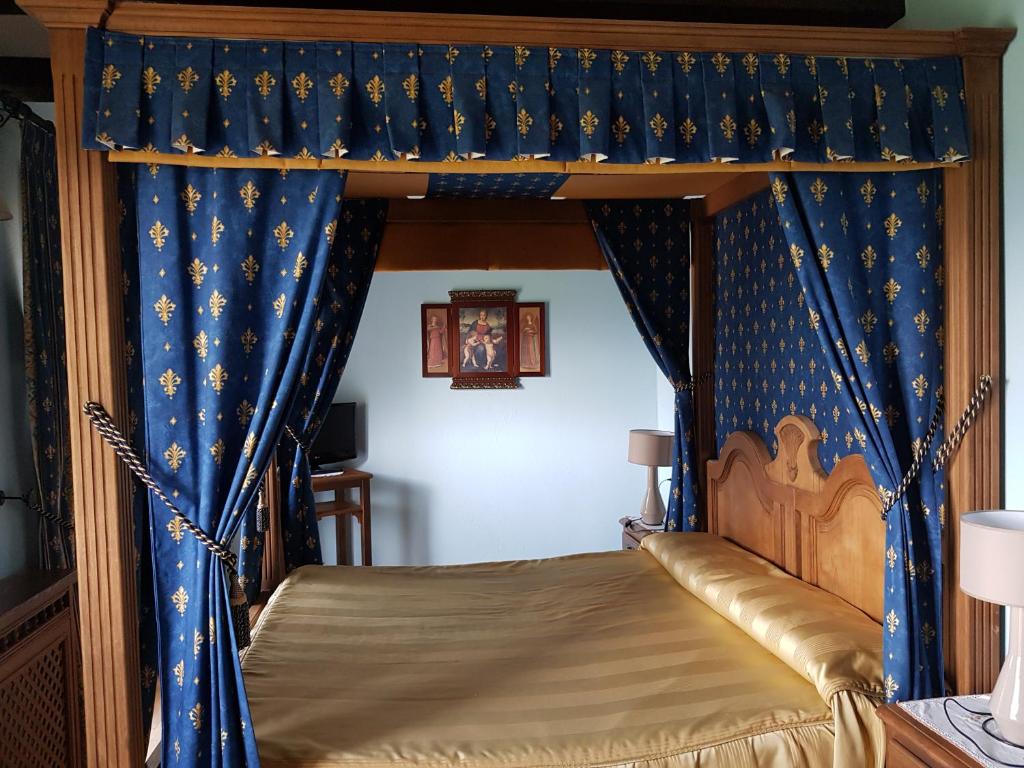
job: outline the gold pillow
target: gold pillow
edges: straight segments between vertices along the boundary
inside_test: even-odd
[[[642,544],[681,585],[722,616],[727,618],[813,684],[827,704],[839,691],[855,691],[880,700],[884,698],[882,666],[882,627],[865,614],[840,598],[789,575],[768,561],[720,537],[702,533],[664,533],[645,537]]]

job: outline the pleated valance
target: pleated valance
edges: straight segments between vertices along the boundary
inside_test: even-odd
[[[616,164],[730,161],[758,163],[784,159],[806,162],[906,160],[921,162],[955,162],[969,156],[961,64],[956,57],[895,60],[729,52],[642,51],[506,46],[264,41],[136,36],[93,29],[88,44],[83,142],[90,149],[133,149],[230,157],[272,156],[387,161],[406,158],[427,161],[546,159],[556,161],[605,161]]]

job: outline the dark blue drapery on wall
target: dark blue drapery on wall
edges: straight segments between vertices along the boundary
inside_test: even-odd
[[[213,539],[225,546],[234,538],[284,429],[315,327],[317,301],[327,269],[330,236],[336,225],[345,178],[337,172],[204,169],[140,165],[137,171],[137,201],[142,358],[146,452],[150,474],[180,509]],[[229,582],[223,565],[151,496],[155,597],[159,635],[164,765],[258,765],[254,734],[246,703],[228,602]]]
[[[694,469],[697,465],[693,443],[693,403],[689,357],[689,324],[690,319],[689,276],[690,262],[689,207],[685,202],[661,200],[588,201],[587,207],[599,244],[626,305],[652,356],[675,390],[675,437],[673,448],[671,488],[666,523],[666,530],[696,530],[702,522],[697,519]]]
[[[891,700],[938,696],[943,693],[941,536],[945,518],[943,472],[933,472],[931,458],[942,439],[941,430],[933,446],[922,446],[943,385],[943,195],[941,170],[906,173],[792,174],[772,176],[772,189],[779,208],[790,257],[805,292],[807,307],[837,394],[845,403],[849,425],[883,495],[898,485],[919,449],[928,451],[919,478],[888,515],[883,629],[886,696]]]
[[[61,252],[54,128],[51,124],[31,115],[21,121],[21,187],[23,242],[24,340],[28,411],[32,440],[38,502],[41,508],[40,531],[40,563],[44,568],[61,569],[74,568],[73,521]]]
[[[545,158],[556,161],[603,160],[613,163],[664,161],[703,163],[716,158],[765,163],[779,156],[801,161],[909,159],[920,161],[953,161],[968,156],[961,67],[958,58],[892,60],[721,52],[639,51],[511,46],[252,41],[137,36],[91,29],[88,43],[83,145],[91,150],[118,147],[241,157],[269,154],[312,159],[344,157],[360,160],[415,158],[426,160]]]
[[[729,434],[739,429],[755,432],[775,452],[778,448],[774,429],[779,419],[790,413],[811,417],[821,432],[820,458],[824,467],[831,467],[850,452],[862,452],[861,439],[850,422],[847,399],[835,389],[828,362],[809,314],[805,292],[794,264],[771,190],[765,190],[721,213],[715,218],[714,301],[715,325],[715,405],[717,446],[720,450]]]
[[[385,224],[388,205],[387,199],[345,200],[334,232],[327,273],[317,305],[318,312],[313,335],[306,353],[295,397],[287,421],[288,428],[277,451],[283,493],[280,521],[286,572],[302,565],[322,563],[321,550],[307,447],[315,440],[329,408],[348,359],[368,293]],[[260,581],[260,549],[254,545],[263,535],[256,530],[254,515],[249,514],[243,526],[243,546],[241,550],[240,573],[250,600],[258,594]],[[302,443],[299,447],[292,435]]]

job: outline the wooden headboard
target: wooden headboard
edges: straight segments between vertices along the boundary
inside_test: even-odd
[[[881,501],[862,455],[844,457],[829,474],[822,469],[818,459],[819,431],[811,420],[802,416],[785,416],[775,427],[779,450],[774,459],[761,439],[752,432],[736,431],[728,437],[718,459],[707,462],[709,531],[727,538],[765,558],[804,581],[835,594],[881,623],[883,598],[885,524],[880,520]]]

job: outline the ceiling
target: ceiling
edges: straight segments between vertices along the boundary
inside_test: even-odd
[[[482,8],[489,14],[516,16],[674,21],[831,26],[888,27],[905,15],[905,0],[614,0],[520,0],[514,3],[482,3],[476,0],[299,0],[178,0],[180,5],[244,5],[250,7],[297,7],[429,13],[480,13]],[[0,89],[12,92],[24,101],[52,101],[52,91],[48,65],[49,49],[46,31],[38,22],[23,13],[14,0],[0,0]]]

